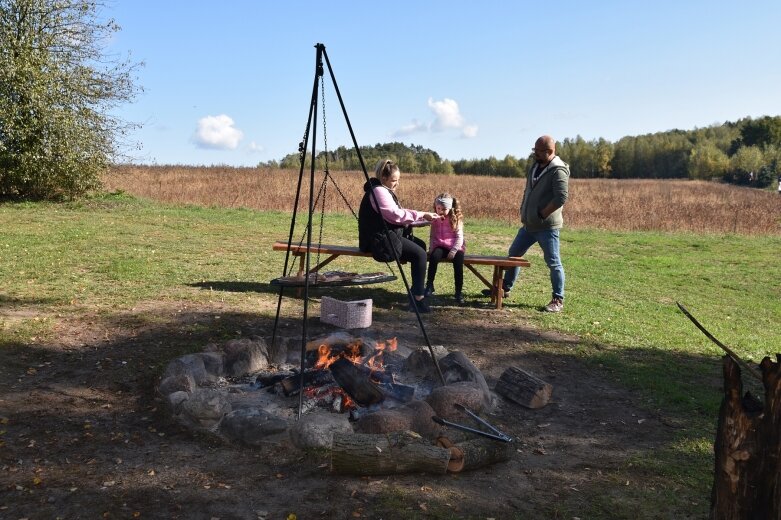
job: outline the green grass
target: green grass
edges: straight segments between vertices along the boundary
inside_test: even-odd
[[[746,359],[757,362],[779,350],[777,318],[781,313],[781,284],[777,284],[777,252],[781,250],[781,238],[649,233],[616,233],[565,229],[562,233],[562,255],[567,275],[566,311],[559,316],[538,312],[549,299],[550,285],[539,248],[533,246],[528,255],[533,267],[523,271],[508,306],[509,320],[525,320],[537,326],[579,335],[583,343],[576,353],[615,372],[629,385],[650,390],[651,397],[669,406],[679,401],[685,412],[691,412],[687,397],[699,394],[690,375],[714,371],[723,352],[700,333],[674,305],[678,300],[716,336]],[[0,304],[58,312],[78,303],[101,309],[128,308],[143,300],[203,299],[204,292],[196,284],[221,283],[264,284],[282,274],[284,255],[270,250],[274,240],[288,237],[290,214],[232,209],[164,206],[116,194],[68,205],[42,204],[7,204],[0,206]],[[505,225],[482,221],[466,223],[469,252],[503,255],[516,230]],[[352,216],[326,215],[323,242],[355,244],[356,224]],[[341,258],[327,268],[363,271],[385,267],[362,259]],[[444,265],[437,279],[438,295],[452,294],[452,271]],[[467,272],[464,289],[471,301],[480,301],[481,283]],[[401,280],[382,286],[379,297],[392,299],[404,290]],[[294,240],[301,240],[305,215],[299,214]],[[224,291],[220,298],[247,298],[246,294]],[[312,229],[316,241],[320,233],[317,220]]]
[[[567,276],[566,311],[556,316],[538,311],[550,299],[550,281],[538,247],[527,255],[533,266],[525,270],[504,311],[495,315],[509,326],[526,324],[576,335],[582,340],[576,345],[538,347],[585,360],[610,378],[635,391],[641,405],[681,425],[673,442],[630,462],[660,486],[628,491],[616,498],[606,495],[590,505],[598,517],[610,510],[617,519],[641,502],[679,504],[671,490],[688,489],[680,496],[701,496],[700,512],[712,478],[711,439],[721,397],[721,352],[675,307],[680,301],[706,328],[745,359],[756,361],[780,351],[778,318],[781,314],[781,285],[776,281],[781,238],[660,233],[622,233],[563,229],[562,254]],[[108,314],[149,301],[222,301],[240,306],[274,301],[276,292],[266,284],[282,274],[284,254],[270,250],[273,241],[287,237],[291,219],[288,213],[213,208],[165,206],[115,193],[71,204],[2,204],[0,213],[0,346],[31,343],[41,336],[52,335],[57,316],[90,312]],[[517,229],[497,222],[469,221],[466,227],[468,250],[473,253],[504,254]],[[323,243],[356,244],[357,227],[352,216],[328,215],[323,230]],[[380,309],[403,301],[404,286],[398,281],[366,289]],[[365,259],[340,258],[327,269],[365,271],[384,268]],[[481,283],[467,272],[464,287],[469,303],[484,302]],[[453,294],[452,270],[445,265],[437,278],[437,295]],[[467,306],[463,313],[486,317],[484,309]],[[203,288],[240,287],[258,290],[210,291]],[[303,219],[300,214],[294,240],[301,240]],[[318,241],[319,221],[313,225],[313,240]]]

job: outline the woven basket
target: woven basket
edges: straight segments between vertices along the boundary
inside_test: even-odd
[[[341,328],[350,329],[370,327],[372,322],[372,299],[361,300],[357,301],[342,301],[325,296],[321,297],[320,318],[321,322],[331,324]]]

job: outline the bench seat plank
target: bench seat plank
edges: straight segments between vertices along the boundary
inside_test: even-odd
[[[521,257],[496,256],[484,255],[471,255],[464,255],[464,265],[483,282],[486,286],[492,290],[492,302],[495,303],[497,309],[502,309],[503,291],[500,291],[504,269],[516,267],[529,267],[531,262]],[[309,270],[314,273],[339,256],[371,257],[372,253],[359,251],[359,247],[339,245],[312,244],[308,247],[304,244],[288,244],[282,241],[276,241],[273,245],[273,251],[289,251],[299,258],[299,276],[303,276],[304,269],[304,260],[307,250],[312,254],[322,254],[330,256]],[[491,283],[473,267],[475,265],[486,265],[494,267]],[[441,261],[450,262],[446,257]]]

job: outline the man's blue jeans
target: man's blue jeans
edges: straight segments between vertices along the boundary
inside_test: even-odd
[[[509,249],[508,256],[523,256],[533,244],[539,243],[544,255],[544,259],[550,271],[550,275],[553,297],[564,299],[565,274],[559,252],[559,229],[551,229],[534,232],[528,231],[525,227],[521,227]],[[505,271],[503,283],[505,291],[509,291],[512,287],[520,272],[519,266]]]

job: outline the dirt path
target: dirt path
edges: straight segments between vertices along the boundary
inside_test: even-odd
[[[553,403],[535,412],[501,399],[491,421],[519,441],[511,461],[460,475],[408,475],[379,478],[352,478],[330,475],[326,459],[283,447],[242,448],[195,436],[170,422],[154,393],[157,376],[169,360],[216,340],[271,332],[273,321],[253,313],[220,306],[154,302],[121,314],[80,312],[80,318],[56,318],[55,341],[6,347],[0,351],[0,518],[92,518],[283,519],[293,512],[300,519],[393,518],[600,518],[600,496],[612,494],[630,497],[647,483],[627,462],[634,454],[652,449],[668,439],[675,426],[637,407],[632,394],[582,365],[573,354],[578,339],[507,326],[501,312],[477,310],[456,315],[444,310],[425,319],[432,341],[466,353],[483,372],[492,388],[505,367],[520,366],[554,385]],[[406,344],[424,344],[413,316],[395,311],[375,310],[373,333],[397,337]],[[300,328],[300,321],[283,323],[289,329]],[[625,514],[631,517],[633,504],[628,499]],[[613,515],[624,517],[612,500]],[[313,319],[311,329],[321,326]]]

